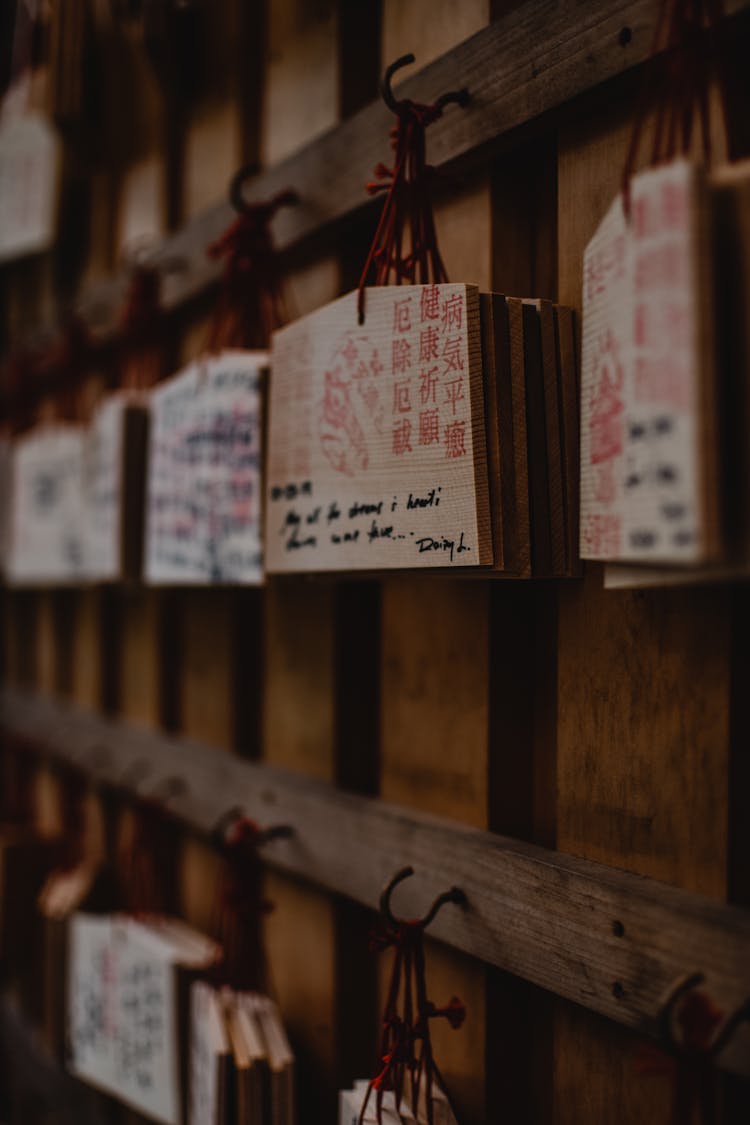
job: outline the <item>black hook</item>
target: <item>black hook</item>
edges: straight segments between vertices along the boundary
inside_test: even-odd
[[[392,893],[397,885],[414,874],[414,868],[409,865],[400,869],[391,879],[381,893],[379,904],[381,912],[392,927],[398,929],[403,923],[396,918],[391,910],[390,901]],[[449,890],[438,895],[431,907],[420,923],[424,929],[432,922],[442,906],[448,903],[465,906],[467,902],[466,894],[459,888],[454,886]]]
[[[670,993],[659,1014],[659,1030],[661,1038],[673,1052],[679,1052],[681,1048],[675,1037],[673,1029],[673,1016],[677,1005],[682,998],[694,988],[703,983],[705,979],[704,974],[697,972],[687,976],[680,980]]]
[[[266,210],[268,218],[282,206],[289,205],[299,202],[299,197],[296,191],[290,188],[279,192],[266,204],[251,204],[244,199],[243,189],[247,180],[260,172],[260,165],[255,161],[242,166],[233,176],[230,182],[228,197],[231,206],[237,213],[245,215],[257,213],[259,209]]]
[[[227,845],[227,838],[230,834],[233,827],[248,819],[243,809],[239,806],[233,806],[221,816],[211,831],[210,836],[218,844],[223,847]],[[265,829],[259,830],[255,842],[257,846],[261,846],[274,840],[288,838],[294,836],[294,829],[287,825],[278,825]]]
[[[230,182],[229,193],[229,201],[234,210],[241,214],[245,214],[249,212],[251,208],[249,204],[244,200],[242,192],[246,180],[255,175],[260,171],[260,166],[256,160],[241,167],[233,176]]]
[[[394,114],[398,115],[404,103],[395,99],[392,89],[392,77],[400,69],[415,62],[415,57],[413,53],[408,53],[398,58],[386,68],[380,85],[381,95],[386,105]],[[463,107],[469,102],[469,93],[467,88],[463,88],[457,91],[450,91],[440,96],[434,104],[436,109],[441,111],[446,105],[454,103]]]

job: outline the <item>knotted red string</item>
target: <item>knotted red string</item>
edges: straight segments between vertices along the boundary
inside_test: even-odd
[[[426,128],[443,114],[442,104],[426,105],[404,99],[397,103],[397,123],[391,131],[394,160],[392,169],[380,163],[374,168],[377,180],[367,183],[368,194],[386,193],[383,209],[358,286],[358,309],[360,324],[364,318],[365,288],[371,276],[373,285],[442,283],[447,281],[447,274],[439,251],[432,207],[431,184],[435,170],[426,161]]]
[[[376,948],[381,951],[393,946],[395,953],[383,1018],[380,1055],[382,1067],[370,1081],[360,1114],[360,1125],[363,1121],[371,1094],[375,1093],[377,1122],[381,1122],[384,1093],[393,1090],[397,1108],[408,1093],[412,1111],[416,1118],[422,1098],[429,1125],[434,1121],[433,1088],[435,1084],[445,1093],[445,1083],[434,1059],[430,1031],[430,1020],[444,1017],[454,1029],[460,1028],[465,1018],[465,1007],[458,998],[453,997],[447,1006],[438,1009],[427,997],[425,974],[424,940],[425,920],[399,922],[375,938]]]
[[[163,311],[161,305],[161,277],[157,267],[138,265],[133,271],[124,303],[119,326],[119,337],[121,360],[121,387],[130,390],[144,390],[154,385],[161,377],[162,351]]]
[[[654,37],[652,57],[665,52],[662,64],[651,71],[649,81],[644,87],[635,117],[623,173],[623,189],[626,211],[629,211],[629,183],[635,170],[649,108],[656,102],[656,114],[650,158],[651,165],[674,159],[679,153],[687,154],[691,146],[696,115],[700,123],[702,156],[710,164],[712,153],[709,101],[712,76],[717,78],[725,134],[730,138],[730,87],[727,57],[723,40],[723,0],[662,0]]]
[[[681,1033],[681,1041],[675,1053],[669,1054],[657,1047],[649,1045],[643,1048],[639,1054],[638,1069],[641,1074],[670,1076],[672,1080],[672,1101],[669,1125],[694,1125],[696,1118],[700,1125],[713,1125],[716,1121],[716,1071],[712,1049],[714,1035],[722,1019],[722,1014],[705,993],[693,989],[686,996],[681,1005],[678,1017]]]
[[[262,918],[272,906],[263,898],[263,869],[258,847],[264,835],[255,823],[242,816],[233,824],[223,839],[222,852],[225,863],[223,876],[218,885],[214,915],[214,933],[223,951],[223,956],[211,972],[216,987],[227,986],[235,990],[266,993],[268,988],[267,961],[264,948]]]
[[[248,348],[267,348],[273,331],[285,323],[287,319],[281,284],[278,254],[275,248],[270,226],[272,218],[281,207],[296,201],[296,193],[287,189],[268,202],[250,205],[246,203],[237,218],[216,242],[209,246],[207,252],[211,258],[224,261],[220,292],[209,335],[208,348],[213,351],[231,347]]]

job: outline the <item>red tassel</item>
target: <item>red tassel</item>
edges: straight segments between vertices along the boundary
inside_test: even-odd
[[[264,947],[262,918],[273,907],[263,896],[263,868],[258,849],[263,834],[254,821],[241,816],[229,828],[223,839],[223,849],[225,866],[223,876],[218,885],[214,911],[214,933],[223,950],[223,958],[213,969],[212,977],[216,987],[228,986],[237,991],[268,992],[267,960]]]
[[[397,1106],[409,1090],[414,1115],[423,1097],[429,1125],[433,1125],[434,1108],[432,1091],[435,1084],[445,1093],[445,1085],[433,1056],[430,1031],[430,1020],[444,1017],[455,1030],[462,1025],[466,1014],[464,1005],[455,996],[444,1008],[438,1008],[427,998],[425,974],[424,944],[424,921],[416,920],[397,924],[374,936],[373,944],[379,951],[394,947],[394,959],[382,1024],[380,1068],[369,1084],[360,1115],[362,1123],[371,1095],[375,1094],[377,1122],[382,1122],[383,1093],[393,1090]]]
[[[378,179],[367,183],[366,188],[369,195],[386,192],[383,208],[358,287],[358,302],[360,321],[364,315],[364,291],[367,284],[382,285],[408,283],[439,283],[447,281],[447,276],[437,243],[430,188],[434,170],[426,163],[426,128],[442,115],[442,105],[424,105],[406,99],[398,103],[398,122],[391,132],[395,158],[392,169],[381,162],[376,165],[374,173]]]
[[[268,346],[272,332],[287,321],[281,286],[279,263],[270,228],[271,220],[279,208],[296,200],[296,195],[290,190],[281,193],[268,203],[246,205],[231,226],[207,250],[208,256],[225,261],[220,294],[210,332],[208,347],[212,351],[230,347],[264,348]]]

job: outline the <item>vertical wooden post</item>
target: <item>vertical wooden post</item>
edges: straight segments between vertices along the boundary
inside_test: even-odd
[[[333,592],[329,585],[301,581],[268,583],[265,604],[265,676],[263,706],[263,758],[275,764],[330,780],[334,777]],[[299,1101],[302,1115],[321,1120],[333,1118],[336,1073],[335,992],[335,918],[333,905],[327,896],[277,875],[267,877],[267,893],[275,908],[268,917],[267,934],[272,978],[294,1042],[299,1049]],[[336,122],[338,117],[337,10],[333,0],[310,7],[295,0],[266,4],[268,36],[260,152],[264,163],[273,163],[284,157]],[[285,280],[290,316],[302,315],[339,295],[340,275],[337,257],[331,256],[300,264]]]
[[[727,893],[728,775],[730,655],[730,591],[706,589],[609,592],[602,589],[601,567],[589,566],[582,581],[559,587],[557,843],[564,850],[720,898]],[[559,1003],[555,1029],[556,1122],[586,1125],[611,1118],[614,1105],[621,1125],[668,1118],[668,1081],[635,1074],[635,1036],[572,1006]],[[561,128],[559,148],[559,300],[579,308],[583,249],[619,188],[629,129],[630,98],[618,102],[613,95],[602,110],[593,102]]]
[[[431,579],[421,575],[383,578],[382,587],[381,795],[386,799],[436,812],[480,826],[487,825],[489,598],[487,583]],[[436,1056],[450,1090],[458,1118],[468,1124],[485,1120],[485,969],[479,964],[430,942],[428,956],[428,988],[437,1003],[459,994],[469,1012],[464,1027],[456,1033],[438,1022],[433,1031]],[[460,6],[423,0],[408,5],[386,0],[383,7],[382,66],[411,50],[421,67],[489,22],[490,12],[488,0],[476,0]],[[435,207],[438,236],[450,279],[477,283],[486,291],[491,283],[491,207],[489,177],[481,175]],[[425,98],[438,97],[444,90],[425,91]],[[386,963],[381,966],[381,992],[385,985]],[[383,137],[383,160],[389,154]]]

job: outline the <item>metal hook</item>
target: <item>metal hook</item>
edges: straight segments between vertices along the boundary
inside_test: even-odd
[[[395,929],[404,924],[396,918],[391,909],[390,903],[392,892],[398,884],[414,874],[413,866],[408,865],[398,870],[382,891],[379,902],[380,910],[386,919]],[[450,902],[458,905],[465,906],[467,902],[466,894],[459,888],[454,886],[449,890],[438,895],[428,912],[422,920],[421,925],[425,928],[432,922],[442,906]]]
[[[266,211],[269,218],[282,206],[289,205],[299,202],[299,195],[292,189],[286,189],[279,192],[268,202],[264,204],[251,204],[244,199],[243,190],[246,181],[251,177],[258,174],[261,169],[257,162],[251,162],[241,167],[233,176],[230,182],[228,197],[230,204],[235,211],[243,215],[255,214],[260,209]]]
[[[245,181],[250,177],[257,174],[260,170],[260,165],[256,160],[241,167],[233,176],[230,182],[229,193],[229,201],[234,210],[242,214],[246,214],[251,210],[251,206],[243,198],[242,191]]]
[[[398,58],[387,67],[380,84],[381,95],[386,105],[397,116],[403,103],[397,100],[392,91],[392,77],[399,69],[412,64],[416,61],[413,53],[408,53]],[[434,104],[438,110],[442,110],[446,105],[454,103],[463,107],[468,103],[469,93],[467,88],[463,88],[457,91],[449,91],[439,97]]]
[[[680,1046],[675,1037],[672,1024],[675,1010],[678,1003],[685,995],[704,981],[704,974],[696,972],[681,979],[670,992],[660,1011],[658,1019],[658,1025],[661,1038],[669,1047],[673,1051],[679,1052]]]
[[[224,813],[216,823],[210,834],[211,838],[215,840],[220,846],[226,846],[232,829],[238,824],[248,819],[246,814],[240,806],[233,806]],[[255,842],[257,846],[261,846],[274,840],[293,837],[294,829],[287,825],[277,825],[259,831]]]

